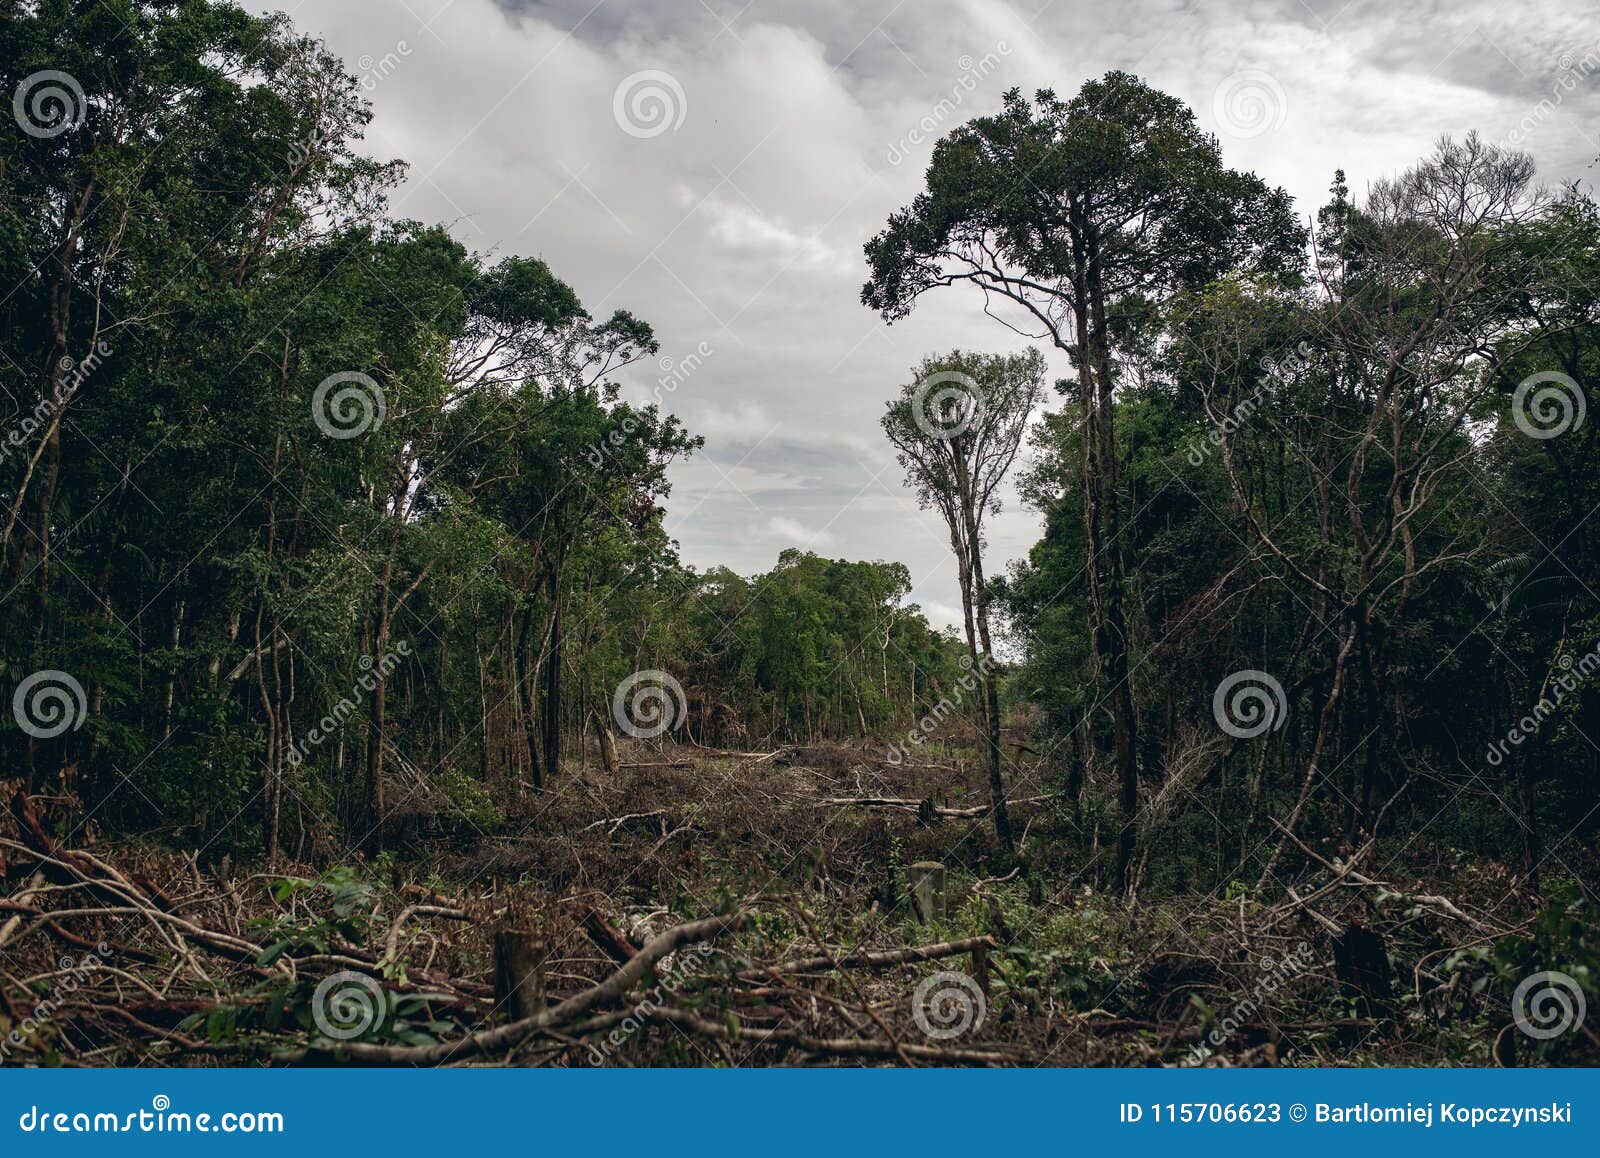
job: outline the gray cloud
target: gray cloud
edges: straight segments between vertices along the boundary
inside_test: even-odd
[[[708,440],[702,456],[677,470],[668,526],[691,563],[755,571],[795,544],[846,557],[902,559],[920,582],[916,597],[932,609],[956,604],[941,526],[904,492],[876,418],[921,355],[950,347],[1011,350],[1023,340],[983,316],[978,301],[953,293],[930,298],[910,320],[888,328],[859,305],[863,242],[917,191],[934,138],[962,120],[994,109],[1010,85],[1067,92],[1111,67],[1129,68],[1190,103],[1233,162],[1286,187],[1309,214],[1342,164],[1356,187],[1415,161],[1438,134],[1476,128],[1498,140],[1518,127],[1549,181],[1587,176],[1600,80],[1589,78],[1526,124],[1569,68],[1600,48],[1576,7],[1561,3],[1244,2],[1220,5],[1140,0],[1117,4],[988,0],[621,3],[613,0],[315,0],[292,15],[370,79],[372,152],[412,162],[395,211],[445,223],[474,250],[542,255],[597,311],[626,306],[654,323],[673,366],[633,366],[625,377],[630,397],[661,399]],[[612,114],[618,84],[643,69],[665,71],[681,88],[681,125],[647,137],[624,132]],[[1273,103],[1266,132],[1240,133],[1223,99],[1242,75]],[[990,536],[996,562],[1022,555],[1037,535],[1037,520],[1012,502]]]

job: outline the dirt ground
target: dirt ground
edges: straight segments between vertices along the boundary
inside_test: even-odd
[[[133,842],[73,839],[72,802],[12,796],[10,821],[0,823],[0,1064],[813,1065],[1091,1065],[1594,1064],[1600,1047],[1589,1026],[1545,1044],[1517,1033],[1490,948],[1532,927],[1539,898],[1507,893],[1507,873],[1490,863],[1423,878],[1433,852],[1421,847],[1401,866],[1378,853],[1342,859],[1305,848],[1292,895],[1235,890],[1142,897],[1131,905],[1102,891],[1101,849],[1082,816],[1025,769],[1014,792],[1013,825],[1023,835],[1021,864],[999,854],[983,806],[983,773],[971,750],[923,751],[918,764],[889,762],[888,747],[791,747],[745,754],[637,744],[607,773],[594,752],[544,795],[488,794],[447,810],[413,806],[395,827],[394,848],[375,860],[334,852],[311,861],[253,869]],[[946,881],[934,910],[920,915],[908,899],[908,869],[927,861],[942,864]]]

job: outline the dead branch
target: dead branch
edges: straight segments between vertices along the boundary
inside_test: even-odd
[[[396,918],[386,938],[386,950],[383,960],[390,963],[399,957],[399,939],[401,928],[408,919],[414,916],[435,916],[458,921],[467,921],[472,919],[466,913],[454,908],[430,904],[413,904],[403,909]]]
[[[611,923],[599,909],[591,906],[582,915],[581,922],[590,939],[619,965],[625,965],[636,955],[637,950]]]
[[[290,1064],[322,1061],[349,1062],[372,1065],[439,1065],[512,1048],[536,1034],[571,1023],[592,1008],[620,999],[651,975],[658,960],[686,944],[742,927],[749,917],[744,909],[730,914],[714,916],[676,926],[651,939],[635,956],[602,982],[535,1015],[455,1039],[424,1046],[401,1047],[355,1042],[338,1043],[330,1047],[298,1049],[274,1054],[274,1060]]]
[[[897,1060],[903,1055],[916,1060],[949,1065],[1014,1065],[1020,1060],[1015,1054],[1002,1051],[932,1046],[865,1039],[818,1038],[781,1029],[742,1029],[736,1033],[723,1024],[710,1021],[686,1010],[666,1007],[642,1013],[642,1020],[672,1025],[684,1030],[729,1042],[781,1045],[810,1054]]]
[[[1410,894],[1388,883],[1374,879],[1356,871],[1349,862],[1331,862],[1313,850],[1289,829],[1275,818],[1271,818],[1273,825],[1305,853],[1340,878],[1364,886],[1386,890],[1424,907],[1431,908],[1465,924],[1482,933],[1494,936],[1504,935],[1507,930],[1499,929],[1467,914],[1446,898],[1431,894]]]
[[[816,802],[811,806],[818,808],[841,807],[877,807],[898,809],[915,812],[923,809],[925,801],[893,797],[829,797]],[[989,816],[991,806],[985,805],[963,808],[933,805],[932,812],[941,817],[973,819]],[[1052,795],[1009,800],[1007,805],[1012,807],[1039,803],[1052,799]]]
[[[975,937],[895,950],[861,951],[833,956],[821,956],[796,959],[744,971],[739,976],[752,981],[764,980],[772,973],[786,974],[807,973],[836,968],[876,967],[934,960],[971,952],[976,949],[998,949],[998,944],[991,935]]]

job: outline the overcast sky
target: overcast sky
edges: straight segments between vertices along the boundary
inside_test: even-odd
[[[918,600],[936,623],[955,621],[953,569],[940,523],[910,500],[877,423],[884,404],[923,354],[951,348],[1014,350],[1023,340],[983,314],[979,298],[954,289],[929,296],[910,319],[888,327],[859,304],[863,243],[918,191],[934,140],[964,119],[995,110],[1005,89],[1051,87],[1064,96],[1111,68],[1127,69],[1187,102],[1222,141],[1225,159],[1291,191],[1302,214],[1313,213],[1340,165],[1355,190],[1418,159],[1438,134],[1472,130],[1531,151],[1546,181],[1591,180],[1600,127],[1600,33],[1580,2],[1297,0],[1222,3],[959,0],[552,0],[308,0],[288,9],[299,29],[320,37],[366,80],[376,115],[367,140],[373,154],[409,161],[410,177],[393,202],[396,214],[449,226],[474,251],[541,255],[598,316],[626,307],[654,324],[667,365],[641,364],[624,373],[629,397],[660,396],[708,444],[675,474],[667,524],[689,564],[764,571],[788,545],[837,557],[901,560],[911,568]],[[991,533],[992,570],[1027,552],[1039,522],[1012,503]]]

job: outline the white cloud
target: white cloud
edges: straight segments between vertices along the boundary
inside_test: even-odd
[[[729,403],[720,403],[709,400],[695,403],[686,418],[693,430],[709,439],[735,441],[756,441],[772,433],[777,425],[765,406],[756,400],[740,399]]]
[[[831,546],[835,541],[833,536],[825,530],[811,530],[801,524],[798,520],[784,516],[775,516],[768,520],[767,526],[770,531],[784,541],[784,545],[797,545],[809,550],[818,550]]]
[[[1314,211],[1338,165],[1356,188],[1417,159],[1438,134],[1478,127],[1497,140],[1551,93],[1563,51],[1580,59],[1597,37],[1583,6],[1549,0],[1510,6],[1485,0],[1246,0],[1197,6],[1184,0],[1059,0],[1043,6],[996,0],[933,0],[915,5],[809,0],[756,6],[537,0],[320,0],[297,10],[294,20],[352,63],[408,49],[373,90],[372,152],[410,160],[413,174],[395,202],[398,213],[444,223],[475,250],[542,255],[596,313],[626,306],[655,325],[665,354],[680,360],[703,343],[716,351],[662,401],[709,441],[703,455],[675,470],[668,525],[690,563],[765,570],[781,546],[812,544],[844,557],[900,559],[911,568],[926,606],[958,622],[943,526],[908,497],[877,424],[884,404],[924,353],[951,348],[1014,350],[1023,340],[984,316],[978,298],[958,290],[929,295],[912,317],[889,328],[859,304],[863,243],[920,190],[931,139],[891,165],[885,151],[954,91],[963,62],[1008,47],[941,129],[998,107],[1004,89],[1050,87],[1065,95],[1110,68],[1129,69],[1192,105],[1203,126],[1217,129],[1214,95],[1239,68],[1265,69],[1283,91],[1282,123],[1254,137],[1222,136],[1224,158],[1290,190],[1302,214]],[[1569,94],[1527,140],[1548,180],[1589,176],[1600,96],[1592,82]],[[683,88],[682,126],[645,139],[627,134],[612,117],[618,83],[645,68],[669,72]],[[1012,502],[990,535],[991,571],[1026,553],[1039,524]],[[647,397],[662,371],[644,364],[623,375],[631,396]]]
[[[939,628],[948,627],[961,628],[963,624],[963,614],[958,606],[934,600],[930,600],[921,603],[920,605],[925,616],[934,627]]]

